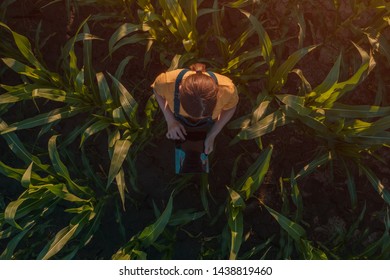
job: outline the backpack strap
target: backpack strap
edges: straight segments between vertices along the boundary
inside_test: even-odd
[[[178,75],[175,82],[174,102],[174,113],[177,117],[179,115],[180,107],[180,100],[179,87],[182,80],[184,76],[189,70],[190,69],[183,69]]]
[[[212,77],[217,85],[218,85],[218,81],[216,76],[213,72],[209,71],[206,72],[208,73],[210,77]]]

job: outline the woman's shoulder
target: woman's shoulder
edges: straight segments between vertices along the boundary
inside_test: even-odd
[[[164,78],[164,82],[167,83],[173,83],[175,82],[177,77],[179,74],[183,69],[174,69],[176,70],[167,71],[161,74]]]
[[[218,81],[218,85],[232,87],[234,87],[234,84],[232,80],[228,77],[224,75],[218,73],[214,73]]]
[[[183,69],[176,69],[174,70],[163,72],[156,77],[154,84],[170,84],[175,83],[176,79],[179,74]]]

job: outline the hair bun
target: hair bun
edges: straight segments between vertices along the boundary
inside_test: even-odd
[[[189,66],[190,70],[194,71],[198,74],[201,74],[202,72],[206,72],[206,68],[205,64],[200,63],[196,63]]]

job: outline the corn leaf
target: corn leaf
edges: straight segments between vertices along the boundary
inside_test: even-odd
[[[61,162],[60,156],[57,149],[56,142],[58,135],[54,135],[49,139],[48,148],[49,156],[53,166],[58,175],[62,177],[67,181],[68,185],[73,193],[79,195],[85,195],[89,196],[93,194],[92,190],[88,187],[80,186],[73,181],[70,176],[68,169],[62,161]]]
[[[26,129],[44,125],[52,122],[70,117],[85,111],[87,109],[84,107],[79,108],[71,107],[64,107],[62,108],[54,109],[50,112],[41,114],[34,117],[17,122],[10,125],[6,128],[0,129],[0,134],[6,134],[18,130]]]
[[[29,41],[26,37],[19,34],[13,31],[5,24],[0,22],[0,26],[3,27],[9,31],[12,35],[17,47],[20,52],[28,61],[30,63],[36,67],[38,69],[44,69],[44,68],[34,55],[31,45]]]
[[[259,37],[259,44],[261,48],[261,53],[269,67],[271,68],[274,62],[274,56],[272,48],[272,43],[269,37],[269,36],[262,25],[254,16],[247,12],[243,10],[239,10],[249,19],[254,29],[257,33]]]
[[[140,234],[138,238],[142,242],[143,246],[147,247],[154,243],[164,230],[169,221],[171,217],[173,205],[173,196],[171,195],[169,200],[165,209],[161,215],[157,220],[156,222],[146,227]]]
[[[26,188],[28,188],[31,182],[32,171],[33,161],[25,171],[21,179],[21,185]]]
[[[117,140],[114,146],[114,150],[112,156],[106,188],[110,186],[114,179],[116,177],[122,166],[123,162],[127,155],[129,150],[132,143],[128,140]]]
[[[187,17],[184,13],[178,1],[179,0],[169,0],[163,1],[159,0],[160,5],[164,8],[165,12],[169,15],[169,20],[170,18],[172,22],[174,22],[178,32],[180,35],[182,39],[189,39],[191,34],[196,32],[196,30],[191,27],[188,21]]]
[[[285,114],[280,110],[278,110],[268,115],[259,121],[241,130],[237,136],[240,139],[246,140],[260,137],[275,130],[277,127],[282,126],[290,122],[287,120]]]
[[[303,202],[301,193],[299,189],[298,184],[295,178],[295,173],[293,168],[290,176],[291,196],[293,202],[297,209],[295,215],[294,221],[296,222],[300,222],[302,220],[303,210]]]
[[[230,196],[230,202],[228,208],[227,207],[228,213],[228,224],[230,229],[231,237],[230,250],[230,254],[229,259],[233,260],[238,258],[238,253],[242,243],[243,239],[243,215],[242,210],[245,206],[245,202],[239,193],[228,187],[228,189]]]
[[[120,196],[122,204],[122,207],[124,211],[126,210],[125,205],[125,192],[127,189],[125,179],[125,174],[123,168],[121,167],[115,178],[117,183],[118,189]]]
[[[33,226],[35,223],[35,221],[31,221],[24,227],[23,231],[19,233],[8,242],[6,247],[2,254],[0,256],[0,260],[8,260],[12,259],[14,252],[16,248],[20,242],[30,230]]]
[[[264,204],[263,203],[264,206],[275,219],[279,224],[282,228],[282,229],[286,231],[291,238],[295,241],[299,243],[306,235],[306,233],[304,229],[298,224],[292,221],[286,217],[282,215],[273,209]]]
[[[359,163],[359,167],[367,177],[371,184],[385,202],[390,205],[390,192],[386,189],[384,185],[381,181],[370,168],[364,165]]]
[[[122,25],[113,33],[113,34],[109,40],[109,53],[112,54],[114,45],[116,44],[122,39],[128,35],[132,33],[137,31],[142,30],[142,26],[138,25],[139,24],[126,23]]]
[[[93,135],[105,129],[110,126],[110,124],[107,120],[103,119],[102,120],[98,120],[92,124],[92,125],[85,129],[81,137],[80,146],[81,147],[88,138]]]
[[[134,121],[134,114],[138,106],[137,102],[135,100],[132,96],[122,84],[113,76],[109,73],[109,75],[111,78],[116,88],[118,89],[119,93],[119,99],[123,110],[125,114],[126,114],[130,121]]]
[[[308,164],[302,168],[302,169],[295,177],[295,179],[305,176],[311,173],[317,169],[318,168],[324,165],[329,162],[332,158],[331,152],[328,152],[316,158]]]
[[[244,193],[244,196],[246,200],[250,198],[257,190],[261,185],[268,171],[273,150],[273,146],[269,146],[262,152],[256,161],[248,170],[244,176],[243,176],[245,180],[243,184],[240,188],[240,192]],[[242,182],[242,180],[239,181]]]
[[[6,134],[2,135],[3,136],[12,152],[25,163],[29,164],[32,162],[39,167],[44,170],[48,170],[48,165],[45,165],[41,163],[40,159],[36,157],[29,153],[15,133],[11,132]],[[8,125],[0,118],[0,131],[4,131],[4,130],[8,129]]]
[[[79,227],[81,228],[84,226],[82,222],[88,219],[89,213],[84,213],[79,219],[78,223],[71,224],[67,226],[58,232],[51,242],[45,246],[45,247],[40,253],[37,258],[37,259],[41,259],[46,260],[51,258],[61,250],[69,241],[75,234],[76,236],[76,231],[80,230]]]
[[[338,82],[340,70],[341,58],[341,54],[340,54],[332,68],[323,82],[312,91],[314,92],[316,96],[320,96],[324,93],[328,91],[330,89]],[[316,101],[320,103],[322,102],[320,101]]]
[[[172,214],[168,224],[171,226],[182,226],[192,222],[202,217],[206,214],[206,211],[198,211],[197,213],[195,209],[186,209],[184,210],[180,210],[176,213]]]
[[[386,116],[390,114],[390,106],[384,107],[379,106],[361,105],[348,105],[335,102],[331,108],[323,108],[325,115],[331,117],[354,118],[373,118]]]
[[[4,217],[5,221],[17,228],[23,229],[14,221],[21,218],[25,216],[34,211],[38,211],[41,216],[42,209],[48,205],[46,204],[54,204],[58,202],[54,195],[48,191],[39,189],[39,191],[34,193],[34,195],[29,195],[28,191],[24,192],[18,200],[10,202],[4,212]]]
[[[270,77],[269,85],[268,86],[268,90],[271,92],[278,92],[284,85],[287,81],[287,76],[288,74],[295,66],[306,54],[315,49],[318,45],[313,45],[299,50],[290,55],[284,63],[278,67],[274,74]]]
[[[360,54],[362,59],[362,63],[360,67],[351,78],[346,81],[337,84],[329,90],[322,95],[322,97],[318,103],[324,104],[324,107],[330,107],[347,92],[351,91],[357,87],[367,76],[375,66],[375,61],[372,55],[368,55],[362,48],[355,44],[354,45],[358,50]],[[325,101],[326,96],[330,97]]]
[[[96,86],[96,74],[93,68],[92,63],[92,41],[90,40],[83,40],[83,59],[84,77],[85,85],[91,89],[95,97],[97,97],[98,91],[97,87]],[[85,23],[83,27],[83,32],[85,33],[89,33],[90,31],[87,23]]]

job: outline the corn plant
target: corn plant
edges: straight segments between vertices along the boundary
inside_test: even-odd
[[[180,210],[174,213],[173,208],[173,199],[174,195],[172,194],[167,203],[165,210],[161,213],[154,203],[154,210],[156,217],[156,221],[146,227],[141,231],[135,235],[114,254],[112,258],[116,260],[143,259],[154,258],[148,253],[152,247],[162,255],[158,259],[172,259],[173,253],[172,248],[174,244],[176,232],[189,223],[200,218],[205,215],[205,211],[201,211],[199,212],[194,209],[186,209]]]
[[[8,245],[1,256],[5,259],[13,258],[17,246],[24,250],[20,243],[25,241],[27,236],[32,236],[38,240],[40,235],[48,229],[57,230],[51,224],[60,213],[58,207],[66,207],[65,212],[73,216],[68,222],[67,226],[59,230],[51,240],[44,239],[48,244],[37,254],[35,250],[28,257],[48,259],[53,257],[61,251],[60,258],[74,258],[80,249],[86,245],[99,227],[102,214],[108,199],[120,197],[122,208],[125,209],[126,183],[127,178],[123,166],[126,161],[129,167],[130,182],[133,190],[140,192],[136,187],[136,172],[135,162],[138,151],[142,150],[150,136],[150,126],[157,108],[156,100],[150,98],[144,110],[145,116],[142,123],[137,120],[138,104],[127,90],[119,81],[128,60],[123,61],[114,75],[95,72],[92,66],[92,40],[97,38],[89,33],[88,25],[84,22],[77,33],[63,48],[60,62],[63,72],[57,73],[49,71],[35,55],[27,38],[13,31],[1,22],[1,27],[12,35],[13,42],[19,52],[17,56],[11,56],[16,52],[7,50],[7,44],[1,56],[4,64],[21,76],[23,83],[11,86],[1,85],[3,92],[0,96],[0,103],[5,113],[14,103],[40,104],[39,100],[46,100],[44,108],[49,108],[48,112],[8,124],[0,118],[0,134],[6,141],[9,148],[28,168],[24,169],[9,166],[2,162],[0,171],[7,176],[18,180],[26,189],[19,198],[9,203],[1,215],[1,239],[9,239]],[[56,133],[56,126],[73,121],[75,117],[82,119],[81,124],[75,124],[71,133],[61,136],[51,135],[47,151],[52,164],[43,164],[41,158],[31,154],[16,134],[20,131],[40,128],[37,138]],[[107,150],[111,160],[107,178],[99,178],[90,163],[91,159],[85,150],[86,145],[91,138],[97,136],[106,131],[108,145]],[[67,149],[76,139],[80,142],[81,158],[75,160],[82,163],[82,172],[77,168],[71,169],[61,161],[61,155],[67,155]],[[77,41],[83,41],[83,66],[80,70],[74,47]],[[73,174],[77,174],[84,185],[71,179]],[[112,192],[111,185],[115,179],[118,192]],[[105,76],[112,81],[111,86]],[[85,32],[79,33],[82,27]]]
[[[282,208],[280,213],[268,206],[260,199],[258,200],[277,222],[280,225],[281,229],[279,240],[279,251],[276,258],[279,259],[292,259],[298,257],[302,259],[328,259],[327,255],[319,247],[321,247],[308,239],[307,232],[301,224],[303,223],[302,217],[304,209],[303,205],[303,201],[298,184],[296,180],[294,171],[292,171],[290,178],[286,179],[280,178],[280,188],[282,204]],[[296,209],[294,213],[291,213],[291,200]],[[285,182],[289,183],[289,188],[285,188]]]
[[[183,1],[179,0],[165,1],[156,1],[144,0],[136,2],[139,4],[138,22],[128,23],[122,24],[114,33],[111,37],[109,43],[109,52],[112,53],[121,47],[130,44],[139,43],[146,44],[145,64],[149,63],[152,48],[155,48],[164,62],[168,49],[173,56],[174,55],[183,51],[187,52],[189,56],[192,56],[196,49],[198,38],[198,33],[196,29],[196,23],[197,17],[201,15],[202,11],[198,11],[198,1]]]
[[[136,174],[134,164],[135,156],[139,150],[143,148],[150,136],[150,126],[157,107],[154,99],[150,98],[145,108],[145,118],[143,124],[137,119],[138,105],[134,98],[119,81],[128,60],[124,60],[114,75],[108,74],[112,82],[110,86],[104,73],[95,73],[92,64],[92,50],[91,39],[98,39],[89,33],[88,25],[83,22],[84,33],[78,33],[63,47],[61,61],[64,71],[63,75],[51,72],[44,67],[34,55],[30,44],[25,37],[12,31],[5,24],[0,25],[10,31],[20,52],[24,58],[22,62],[3,55],[2,60],[7,66],[23,77],[27,78],[26,82],[15,86],[1,85],[5,92],[0,97],[0,104],[13,104],[17,102],[39,99],[56,102],[63,106],[42,114],[10,124],[0,130],[0,135],[6,135],[11,132],[38,127],[42,127],[39,137],[46,133],[56,125],[67,119],[87,113],[86,117],[81,125],[74,127],[73,132],[61,138],[60,148],[66,147],[79,137],[82,149],[87,139],[104,131],[108,132],[107,136],[109,145],[108,150],[111,159],[111,163],[108,175],[106,189],[116,179],[123,206],[126,187],[122,166],[128,154],[133,154],[127,158],[132,168],[132,176]],[[83,40],[83,68],[79,69],[73,45],[79,40]],[[131,178],[134,188],[136,177]]]
[[[328,239],[320,243],[319,244],[328,255],[335,259],[387,259],[389,256],[388,250],[389,246],[389,214],[384,208],[377,217],[383,219],[384,232],[375,239],[374,241],[370,240],[370,235],[372,236],[371,230],[367,227],[362,225],[363,218],[367,215],[366,210],[366,205],[365,203],[360,213],[348,228],[335,228],[332,235]],[[333,230],[326,228],[330,226],[325,225],[320,229],[327,231]],[[367,243],[366,247],[361,245]]]
[[[295,259],[298,257],[304,259],[386,259],[388,256],[389,225],[388,214],[383,215],[384,225],[384,230],[382,235],[375,241],[369,241],[368,245],[364,247],[360,245],[367,241],[370,231],[368,228],[361,229],[361,223],[366,211],[366,205],[364,204],[362,211],[348,229],[333,229],[333,233],[328,240],[322,241],[310,241],[309,237],[307,232],[302,224],[308,225],[302,220],[303,206],[303,200],[293,171],[290,178],[286,180],[281,180],[282,206],[281,213],[277,212],[260,200],[260,202],[274,218],[281,227],[279,243],[279,251],[277,259]],[[296,209],[294,213],[290,213],[290,201],[292,201]],[[289,192],[284,186],[286,182],[290,184]],[[291,192],[291,199],[286,195]],[[387,211],[385,209],[382,213]]]
[[[240,248],[243,241],[244,219],[242,210],[245,208],[245,201],[252,197],[257,190],[261,185],[268,170],[270,163],[272,152],[273,151],[272,147],[269,147],[264,150],[255,162],[248,169],[245,175],[236,181],[233,188],[228,188],[229,196],[226,208],[226,212],[228,220],[228,225],[230,232],[230,246],[229,244],[230,252],[229,259],[237,259]]]
[[[11,178],[18,180],[25,190],[17,199],[9,203],[5,209],[0,215],[0,239],[9,239],[7,246],[1,255],[2,260],[14,258],[15,250],[20,243],[28,244],[27,239],[32,237],[40,243],[47,241],[46,245],[41,248],[39,253],[33,252],[29,255],[19,256],[17,258],[29,258],[48,259],[53,257],[62,250],[62,258],[73,258],[78,251],[86,245],[99,227],[101,218],[106,200],[97,198],[93,187],[81,184],[71,178],[69,171],[61,159],[56,145],[57,135],[51,137],[48,144],[48,149],[51,165],[43,165],[40,160],[28,153],[14,133],[7,135],[13,146],[18,144],[18,150],[13,151],[23,160],[33,159],[27,169],[13,168],[0,161],[0,172]],[[69,221],[64,217],[63,222],[58,223],[58,215],[64,215],[64,213],[58,213],[58,207],[64,208],[65,216],[69,217]],[[48,228],[52,231],[58,230],[54,236],[46,235]],[[57,230],[65,222],[70,223],[61,229]],[[77,241],[72,241],[77,237]]]
[[[347,105],[336,102],[348,92],[353,91],[365,78],[371,72],[375,65],[373,57],[356,45],[362,59],[361,65],[350,78],[343,82],[338,82],[339,78],[341,55],[323,82],[312,90],[300,70],[293,68],[304,55],[313,50],[316,46],[300,49],[288,57],[286,61],[282,63],[273,62],[272,46],[264,35],[259,34],[263,55],[268,63],[269,69],[266,75],[265,89],[258,95],[257,104],[252,113],[242,117],[231,124],[230,128],[242,128],[233,143],[241,139],[258,139],[262,136],[273,131],[278,127],[283,126],[293,121],[297,121],[315,131],[317,137],[325,139],[327,149],[323,151],[297,174],[297,178],[308,174],[319,166],[329,162],[333,159],[340,159],[346,168],[350,159],[356,163],[383,199],[389,204],[390,194],[369,167],[364,165],[359,154],[371,153],[388,142],[386,119],[388,107]],[[304,96],[299,96],[291,94],[281,94],[280,92],[287,80],[287,75],[292,71],[296,72],[302,79],[310,91]],[[356,207],[356,199],[355,182],[349,170],[347,170],[348,186],[353,207]],[[378,118],[382,118],[371,122],[364,121],[360,118]],[[260,25],[256,19],[252,18],[253,24]]]

